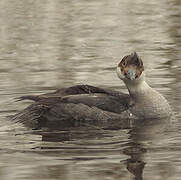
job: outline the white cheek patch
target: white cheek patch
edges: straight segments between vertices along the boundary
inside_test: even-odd
[[[123,80],[124,78],[125,80],[125,77],[122,73],[120,69],[120,67],[117,67],[116,71],[119,78]]]

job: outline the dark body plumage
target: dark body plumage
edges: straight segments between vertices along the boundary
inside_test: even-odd
[[[23,100],[27,99],[35,101],[35,102],[22,111],[16,114],[13,118],[16,122],[20,122],[31,128],[38,128],[45,127],[59,129],[76,126],[80,126],[95,125],[104,128],[117,128],[128,127],[127,120],[129,117],[130,119],[128,110],[130,101],[129,95],[116,91],[100,88],[88,85],[79,85],[60,89],[53,93],[50,93],[37,96],[23,96],[18,99]]]

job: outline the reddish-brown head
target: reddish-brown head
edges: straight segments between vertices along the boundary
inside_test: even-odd
[[[118,76],[122,79],[126,78],[132,80],[139,78],[144,70],[144,68],[143,63],[141,59],[137,54],[136,52],[135,52],[130,55],[125,56],[118,65],[117,70]]]

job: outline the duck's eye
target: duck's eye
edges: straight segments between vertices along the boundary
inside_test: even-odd
[[[126,66],[126,62],[124,60],[122,63],[123,68],[124,67]]]

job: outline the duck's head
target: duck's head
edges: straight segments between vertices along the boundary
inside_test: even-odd
[[[143,63],[141,59],[137,54],[136,52],[135,52],[130,55],[125,56],[120,62],[117,67],[117,74],[120,79],[127,82],[127,81],[132,82],[136,82],[140,80],[138,79],[142,79],[144,68]]]

